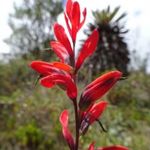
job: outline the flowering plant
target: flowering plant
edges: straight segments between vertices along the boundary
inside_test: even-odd
[[[97,29],[94,30],[84,43],[82,47],[78,53],[78,57],[75,57],[75,52],[76,38],[79,31],[83,25],[85,21],[86,17],[86,7],[81,13],[80,4],[76,1],[68,0],[66,5],[66,9],[64,13],[64,16],[68,31],[70,35],[70,41],[63,26],[57,23],[54,24],[54,33],[56,37],[57,41],[51,41],[50,45],[52,49],[56,54],[60,60],[59,62],[50,62],[52,63],[41,61],[32,61],[30,65],[32,68],[40,74],[40,84],[47,88],[51,88],[57,85],[63,90],[64,90],[71,101],[74,107],[76,136],[74,138],[68,127],[69,118],[69,114],[68,110],[64,110],[61,114],[59,119],[62,126],[62,132],[65,139],[68,145],[70,150],[79,150],[79,138],[87,132],[89,127],[98,119],[106,108],[108,104],[106,101],[98,101],[117,81],[121,79],[122,73],[119,71],[112,71],[105,74],[99,77],[91,83],[85,87],[81,95],[79,100],[77,99],[78,93],[76,80],[78,72],[86,58],[93,54],[96,48],[97,44],[99,40],[99,35]],[[114,146],[97,148],[97,150],[127,150],[127,148],[117,145],[119,146]],[[88,150],[94,150],[94,142],[89,146]],[[83,19],[81,21],[81,14]]]

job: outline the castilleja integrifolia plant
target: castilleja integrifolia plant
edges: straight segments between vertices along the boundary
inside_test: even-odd
[[[84,43],[78,53],[76,58],[75,55],[75,50],[77,34],[83,25],[85,21],[87,12],[86,13],[86,8],[81,11],[79,3],[76,1],[68,0],[66,4],[66,8],[64,14],[64,16],[68,32],[62,25],[55,23],[53,27],[55,36],[57,41],[51,41],[50,44],[51,47],[58,57],[60,61],[58,62],[51,62],[51,63],[43,61],[32,61],[30,65],[33,70],[37,71],[40,75],[40,84],[47,88],[51,88],[57,85],[66,92],[66,94],[71,101],[74,108],[75,120],[75,131],[76,135],[72,136],[74,135],[70,132],[68,125],[69,121],[69,114],[68,110],[64,110],[61,114],[59,119],[62,126],[62,133],[67,143],[70,150],[79,150],[79,141],[80,137],[86,134],[88,130],[89,126],[91,126],[94,122],[98,120],[106,108],[109,102],[103,101],[98,101],[105,93],[109,91],[116,82],[122,78],[122,73],[119,71],[113,71],[106,73],[95,80],[84,88],[81,94],[77,100],[78,95],[77,84],[77,78],[78,72],[81,67],[83,63],[89,56],[93,54],[99,41],[99,36],[97,29],[94,30]],[[89,146],[88,150],[128,150],[127,148],[118,145],[114,146],[104,147],[98,148],[94,148],[94,142]],[[70,33],[69,34],[69,38],[66,32]]]

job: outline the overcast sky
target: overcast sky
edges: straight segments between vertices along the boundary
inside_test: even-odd
[[[1,11],[0,16],[0,53],[2,52],[6,53],[9,52],[9,48],[3,41],[4,39],[10,35],[11,31],[7,24],[9,23],[7,23],[8,19],[8,14],[13,11],[13,0],[5,0],[1,3],[0,8]]]
[[[109,5],[110,5],[112,9],[117,6],[121,6],[120,13],[125,12],[128,14],[125,20],[126,22],[126,28],[130,30],[131,31],[127,34],[126,39],[129,45],[130,50],[136,49],[141,56],[143,57],[150,51],[149,47],[150,43],[150,21],[149,17],[150,13],[150,2],[147,0],[136,0],[132,1],[126,0],[79,0],[83,7],[84,5],[89,11],[90,12],[90,10],[101,9],[105,8]],[[9,46],[8,46],[2,41],[6,38],[11,34],[11,31],[7,24],[8,18],[8,14],[13,11],[13,2],[20,3],[21,0],[4,0],[2,4],[1,2],[0,8],[1,12],[0,19],[0,53],[8,53],[10,50]],[[90,21],[91,17],[90,18],[90,13],[87,13],[89,14],[88,21]]]

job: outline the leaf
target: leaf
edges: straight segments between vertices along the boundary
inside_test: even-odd
[[[124,13],[122,15],[116,19],[116,22],[118,22],[128,14]]]
[[[110,22],[113,18],[118,12],[120,8],[121,7],[116,7],[112,13],[110,15],[109,20]]]

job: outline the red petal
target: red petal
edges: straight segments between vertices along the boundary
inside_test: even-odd
[[[47,88],[50,88],[54,86],[55,84],[56,83],[50,80],[49,79],[48,77],[50,76],[45,76],[47,77],[43,77],[40,81],[41,85],[42,85]]]
[[[67,110],[64,110],[61,114],[59,119],[63,127],[68,127],[68,122],[69,114]]]
[[[64,46],[68,52],[70,56],[73,56],[73,53],[70,42],[68,38],[66,32],[65,34],[65,29],[63,28],[64,27],[59,24],[57,22],[54,26],[54,32],[57,39],[63,46],[64,44]]]
[[[72,38],[74,42],[76,39],[76,35],[79,28],[80,20],[80,7],[78,2],[74,2],[73,4],[72,15],[72,22],[71,20],[72,28]]]
[[[92,87],[97,84],[102,84],[103,82],[103,84],[110,79],[112,79],[119,80],[122,75],[122,73],[121,72],[116,70],[117,71],[111,71],[102,75],[95,80],[87,86],[86,85],[86,90],[91,88]]]
[[[69,56],[68,52],[64,46],[64,44],[63,46],[60,42],[56,41],[51,41],[50,44],[52,48],[56,54],[64,64],[66,62],[67,64],[69,60]]]
[[[95,120],[99,118],[103,112],[105,110],[108,103],[106,101],[102,101],[98,103],[93,105],[92,107],[87,114],[89,113],[90,114],[89,123],[92,124]]]
[[[69,115],[67,110],[64,110],[61,114],[59,119],[62,126],[62,129],[63,135],[68,144],[68,146],[69,146],[71,150],[74,150],[75,144],[74,145],[74,140],[71,133],[68,128],[68,121]]]
[[[80,131],[83,135],[84,134],[87,132],[89,125],[91,125],[94,121],[98,119],[106,108],[106,107],[108,103],[104,101],[102,101],[98,103],[93,105],[88,111],[83,114],[81,123],[80,127]]]
[[[70,98],[71,99],[73,100],[76,99],[77,95],[77,89],[75,84],[69,76],[58,74],[54,74],[49,76],[48,76],[41,79],[41,81],[40,81],[42,85],[48,88],[51,87],[52,83],[54,86],[54,84],[58,84],[59,86],[59,84],[66,87],[65,89],[66,89],[67,94]]]
[[[55,67],[61,70],[65,71],[69,73],[73,73],[73,68],[69,65],[59,62],[52,62],[51,64]]]
[[[43,76],[45,76],[49,75],[53,72],[58,72],[59,70],[58,69],[53,67],[53,65],[47,62],[41,61],[32,61],[30,65],[30,67],[39,73]]]
[[[66,11],[68,18],[69,16],[70,22],[72,17],[71,15],[72,15],[71,11],[72,13],[72,8],[73,4],[72,0],[67,0],[66,7]]]
[[[98,150],[128,150],[128,148],[118,145],[116,146],[112,146],[100,148],[96,149]]]
[[[94,143],[95,142],[91,143],[88,149],[89,150],[94,150]]]
[[[80,52],[79,51],[79,55],[76,63],[76,71],[80,68],[85,59],[91,55],[92,55],[95,50],[99,39],[99,35],[97,30],[94,30],[90,36],[88,38],[83,45],[83,46]]]
[[[82,94],[79,104],[80,108],[85,109],[87,108],[92,104],[98,99],[100,98],[118,81],[122,75],[122,73],[118,71],[113,71],[109,72],[101,76],[94,81],[86,87],[83,93]]]
[[[32,61],[30,65],[32,68],[43,76],[51,75],[53,73],[62,73],[59,71],[64,71],[69,73],[73,73],[73,68],[70,66],[66,64],[59,62],[54,62],[50,63],[42,61]]]

